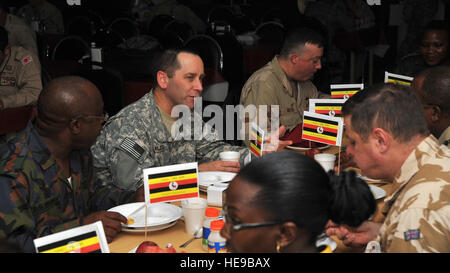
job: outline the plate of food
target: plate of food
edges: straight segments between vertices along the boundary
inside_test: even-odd
[[[221,183],[227,183],[231,181],[236,175],[236,173],[228,172],[199,172],[198,175],[198,181],[200,190],[204,191],[206,192],[208,187],[210,186],[217,185],[215,184],[224,185]]]
[[[379,187],[372,185],[369,184],[369,187],[374,196],[375,199],[377,200],[385,197],[386,195],[386,191],[383,189]]]
[[[150,204],[147,213],[147,231],[154,231],[164,229],[172,226],[176,224],[177,220],[183,215],[182,209],[179,207],[171,204],[165,203],[157,203],[153,204]],[[132,219],[127,225],[123,224],[122,229],[129,232],[142,232],[146,230],[145,225],[146,224],[145,217],[146,214],[145,209],[144,202],[138,202],[121,205],[107,210],[109,211],[117,212],[128,218],[129,214],[133,214]],[[143,208],[136,212],[140,207]]]
[[[330,145],[311,141],[307,140],[301,140],[300,142],[294,143],[286,147],[289,149],[297,151],[305,151],[309,150],[314,149],[322,150],[327,148],[331,146]]]

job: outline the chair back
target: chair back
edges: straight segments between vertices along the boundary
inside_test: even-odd
[[[125,42],[125,38],[119,33],[116,31],[112,29],[106,28],[102,28],[97,31],[93,37],[93,41],[94,43],[95,41],[96,47],[107,48],[113,48]]]
[[[163,30],[164,33],[167,33],[169,31],[176,33],[182,40],[183,42],[196,35],[195,31],[192,26],[188,23],[184,21],[178,20],[172,20],[172,21],[166,24]]]
[[[221,72],[223,68],[223,54],[222,49],[216,40],[209,35],[199,34],[187,40],[184,44],[185,48],[197,53],[202,59],[204,63],[205,68],[212,68],[217,71]]]
[[[35,112],[34,107],[30,105],[15,108],[11,108],[0,110],[0,135],[3,135],[14,132],[19,131],[25,128],[28,122],[32,119]]]
[[[111,29],[115,31],[121,35],[124,39],[127,39],[133,37],[138,36],[140,32],[138,27],[136,23],[132,20],[128,18],[124,17],[120,17],[122,18],[118,18],[111,22],[110,26],[109,24],[109,29]]]
[[[284,27],[281,23],[274,21],[270,21],[268,22],[264,22],[259,25],[256,29],[255,33],[260,37],[260,41],[264,43],[275,44],[282,44],[284,37],[285,31]]]
[[[163,30],[166,25],[170,22],[176,19],[170,15],[165,14],[161,14],[154,17],[149,23],[146,29],[146,34],[150,35],[159,39],[163,34]]]
[[[125,105],[128,105],[138,100],[147,93],[153,88],[153,83],[150,81],[125,81],[124,83],[125,97]]]
[[[80,60],[84,56],[89,55],[90,48],[86,41],[81,38],[82,37],[76,36],[66,36],[59,41],[55,46],[52,52],[51,57],[52,60],[72,60],[76,61]]]

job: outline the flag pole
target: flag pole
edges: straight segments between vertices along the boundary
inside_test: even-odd
[[[338,166],[337,175],[339,175],[340,171],[340,163],[341,155],[340,157],[341,151],[341,146],[339,146],[338,157]]]
[[[145,207],[145,240],[143,241],[147,241],[147,232],[148,222],[147,224],[148,218],[148,207],[146,202]]]

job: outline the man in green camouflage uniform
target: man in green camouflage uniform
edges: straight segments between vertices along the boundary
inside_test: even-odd
[[[350,144],[346,152],[351,154],[364,175],[393,183],[384,202],[382,212],[385,217],[383,223],[367,221],[359,227],[354,229],[332,223],[328,225],[327,234],[336,236],[346,244],[352,246],[363,246],[369,243],[370,247],[378,245],[382,252],[450,252],[450,178],[450,150],[444,145],[440,145],[436,138],[429,134],[422,107],[414,94],[409,87],[390,84],[368,88],[349,99],[343,107],[344,120]]]
[[[450,149],[450,66],[438,66],[437,67],[431,68],[424,71],[414,78],[411,86],[416,94],[424,109],[425,116],[430,132],[438,139],[439,144],[448,146]]]
[[[218,134],[201,122],[201,117],[196,117],[200,122],[203,134],[201,140],[194,136],[195,126],[191,126],[192,131],[187,131],[188,137],[183,137],[177,132],[171,135],[172,127],[178,119],[171,117],[172,108],[178,105],[185,106],[192,111],[194,107],[194,99],[200,96],[202,89],[201,81],[204,76],[203,63],[199,56],[189,52],[166,50],[158,59],[155,65],[155,88],[136,102],[126,107],[113,117],[108,120],[96,142],[91,149],[99,178],[107,183],[111,183],[120,188],[134,190],[142,184],[142,170],[146,168],[191,162],[199,162],[199,171],[220,171],[237,172],[239,168],[239,163],[222,161],[218,160],[220,151],[239,151],[241,155],[240,164],[244,162],[249,153],[245,147],[233,146],[219,140]]]
[[[117,213],[104,211],[114,206],[135,200],[144,201],[143,189],[135,193],[121,191],[105,187],[95,178],[92,163],[92,156],[89,149],[100,131],[104,119],[101,94],[93,84],[81,78],[75,77],[54,79],[41,94],[38,103],[38,114],[35,122],[30,122],[24,130],[7,136],[7,142],[0,146],[0,236],[17,243],[27,252],[34,252],[33,239],[101,220],[109,243],[121,229],[121,222],[127,222],[125,217]]]

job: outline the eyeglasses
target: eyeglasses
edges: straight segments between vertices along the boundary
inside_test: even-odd
[[[104,125],[109,118],[109,116],[107,112],[104,112],[103,115],[85,115],[81,114],[76,116],[70,119],[73,120],[71,121],[77,120],[81,118],[88,118],[99,119],[103,119],[102,125]]]
[[[223,208],[222,213],[225,220],[226,225],[230,227],[233,231],[237,231],[245,229],[255,228],[262,227],[271,226],[276,225],[281,223],[276,221],[262,222],[257,223],[237,224],[232,225],[231,221],[228,216],[228,211],[227,206],[223,206]]]

